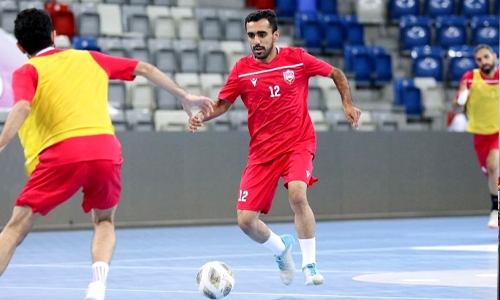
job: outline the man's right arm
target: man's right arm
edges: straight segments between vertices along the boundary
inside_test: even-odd
[[[462,76],[459,87],[456,94],[452,104],[455,109],[458,109],[463,110],[463,108],[467,101],[469,96],[469,91],[472,81],[473,76],[473,72],[472,71],[468,71]]]

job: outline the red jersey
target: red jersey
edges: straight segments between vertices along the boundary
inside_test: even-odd
[[[101,135],[96,135],[76,137],[70,138],[57,143],[43,150],[39,155],[39,159],[45,163],[56,165],[71,163],[80,161],[97,160],[108,160],[121,161],[121,145],[114,135],[103,134]],[[133,74],[138,62],[137,60],[125,58],[113,57],[97,52],[89,51],[92,57],[108,76],[109,79],[132,80],[136,77]],[[22,100],[32,102],[39,84],[38,72],[34,66],[30,64],[25,64],[13,73],[12,82],[15,103]],[[38,56],[46,56],[58,53],[65,50],[55,49],[47,49],[42,51]],[[60,84],[64,85],[64,78],[60,78]]]
[[[308,84],[309,78],[317,75],[327,77],[334,68],[327,63],[318,59],[299,48],[279,48],[277,56],[268,64],[258,62],[252,55],[244,57],[237,62],[230,73],[227,82],[221,90],[218,98],[233,103],[239,95],[248,110],[248,127],[250,136],[249,155],[249,162],[256,163],[263,163],[268,162],[292,150],[299,149],[306,149],[314,154],[316,150],[316,134],[308,110]]]

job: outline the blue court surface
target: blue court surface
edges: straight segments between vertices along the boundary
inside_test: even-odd
[[[207,299],[196,290],[195,277],[199,267],[210,260],[220,260],[232,267],[236,277],[235,287],[226,300],[259,299],[287,300],[310,299],[459,300],[496,300],[497,246],[497,231],[486,229],[487,216],[472,217],[375,220],[320,222],[317,226],[317,259],[319,269],[326,278],[323,286],[304,286],[302,273],[298,270],[295,280],[289,287],[281,283],[273,255],[266,249],[246,238],[236,225],[222,226],[125,229],[118,230],[118,244],[108,279],[107,300],[148,299],[175,299],[198,300]],[[89,256],[92,231],[72,231],[68,232],[33,232],[18,249],[8,269],[0,279],[0,299],[45,299],[58,300],[83,299],[86,287],[91,277]],[[269,224],[276,234],[295,233],[292,223]],[[294,249],[294,258],[298,268],[302,262],[298,243]]]

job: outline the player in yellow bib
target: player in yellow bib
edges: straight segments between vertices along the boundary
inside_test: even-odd
[[[474,147],[482,170],[488,180],[489,191],[491,195],[492,206],[488,223],[488,227],[494,229],[498,228],[498,195],[497,186],[499,155],[498,146],[499,124],[499,70],[496,66],[497,56],[489,45],[478,45],[475,50],[475,58],[478,68],[468,72],[463,75],[458,92],[453,103],[455,107],[459,107],[465,110],[468,120],[466,130],[473,134]]]

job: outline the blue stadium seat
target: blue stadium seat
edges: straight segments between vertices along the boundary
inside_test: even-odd
[[[407,51],[411,50],[414,46],[423,46],[431,44],[431,19],[427,17],[406,16],[401,18],[400,23],[400,37],[401,47],[403,51]]]
[[[347,72],[354,72],[354,64],[355,56],[360,55],[368,55],[367,48],[363,46],[359,46],[347,45],[344,48],[344,70]]]
[[[277,15],[279,19],[293,19],[295,15],[297,7],[296,4],[296,0],[275,0],[275,8]]]
[[[411,51],[412,63],[412,72],[414,77],[433,77],[436,81],[441,82],[443,81],[443,48],[437,47],[423,46],[425,47],[416,47]]]
[[[483,15],[488,15],[489,13],[489,0],[460,0],[461,12],[461,14],[469,18],[471,17]]]
[[[296,15],[295,22],[295,28],[296,38],[300,39],[304,41],[303,47],[312,52],[321,52],[322,48],[322,43],[323,39],[322,28],[317,14],[300,14],[300,13]]]
[[[372,63],[374,64],[373,68],[374,76],[373,81],[374,85],[382,85],[388,83],[392,80],[392,57],[386,53],[384,48],[380,46],[372,46],[368,48],[368,52],[371,58]]]
[[[354,55],[353,68],[354,75],[354,79],[357,85],[371,85],[371,79],[373,71],[373,66],[371,58],[368,53],[358,53]]]
[[[448,56],[448,72],[449,80],[452,85],[458,84],[463,74],[468,71],[474,69],[476,65],[474,57],[474,48],[470,46],[458,46],[456,47],[450,47],[447,54]]]
[[[91,37],[86,37],[76,36],[72,38],[72,44],[73,48],[81,50],[101,51],[101,50],[97,43],[96,39]]]
[[[392,20],[396,21],[400,19],[401,17],[411,15],[419,15],[420,7],[419,8],[420,1],[418,0],[390,0],[388,6],[389,4],[389,8],[390,15]]]
[[[336,14],[338,13],[337,8],[337,0],[318,0],[317,7],[318,5],[318,9],[321,13],[328,14]]]
[[[296,0],[297,2],[297,9],[299,13],[304,13],[308,14],[313,13],[313,14],[317,13],[317,5],[316,1],[306,0]]]
[[[497,46],[494,46],[492,47],[493,51],[497,54],[497,57],[500,57],[500,48],[497,44]]]
[[[418,116],[422,115],[423,111],[423,107],[422,107],[420,90],[416,87],[413,80],[409,78],[400,78],[396,79],[394,83],[395,105],[404,106],[407,115],[414,116]]]
[[[496,0],[494,10],[494,14],[499,15],[500,15],[500,0]]]
[[[472,39],[472,43],[476,45],[479,44],[487,44],[491,46],[497,46],[499,43],[499,34],[500,18],[492,16],[478,16],[471,19]]]
[[[454,14],[455,6],[455,1],[453,0],[426,0],[425,3],[426,10],[427,14],[431,17],[444,16],[449,16]]]
[[[337,15],[325,14],[320,17],[321,25],[324,31],[324,51],[327,53],[339,52],[342,51],[344,44],[344,40],[346,36],[344,32],[344,27],[340,19]]]
[[[357,17],[354,15],[341,15],[340,18],[343,28],[344,35],[344,39],[348,44],[353,45],[364,45],[364,28],[363,24],[359,23]]]
[[[467,26],[467,21],[465,18],[457,16],[441,16],[437,17],[435,27],[436,25],[436,36],[437,44],[444,48],[447,48],[451,46],[455,46],[462,45],[466,44],[467,40],[466,30]]]

